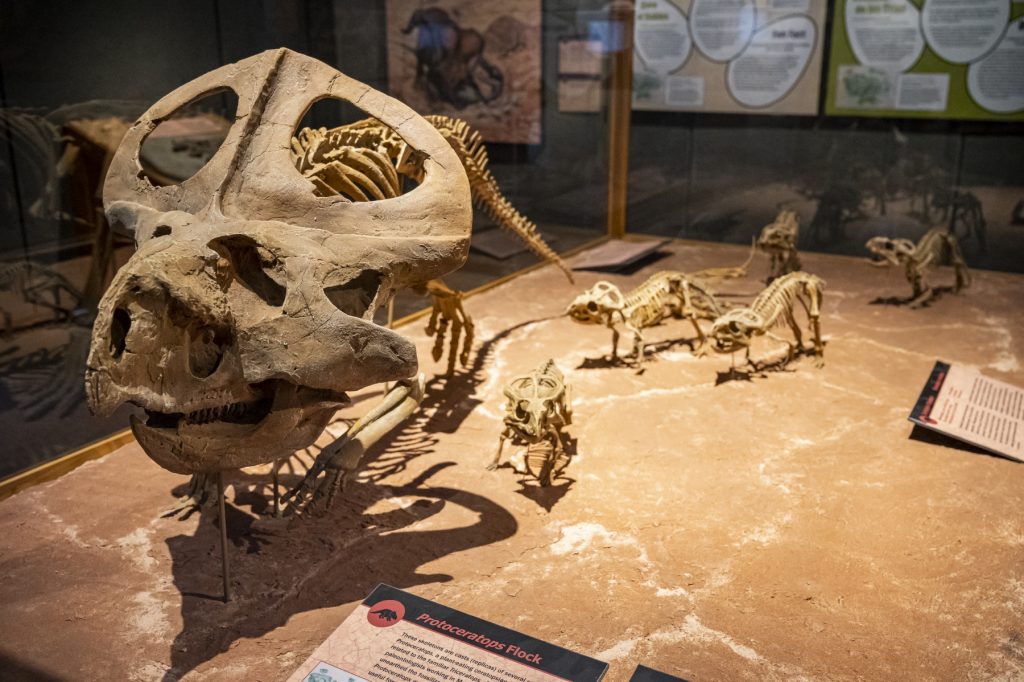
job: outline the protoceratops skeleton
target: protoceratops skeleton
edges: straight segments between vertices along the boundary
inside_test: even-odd
[[[632,356],[640,366],[643,362],[645,353],[643,330],[658,324],[669,316],[688,319],[695,329],[699,342],[696,351],[700,356],[706,353],[706,336],[698,323],[698,319],[713,320],[722,314],[722,309],[710,291],[690,275],[679,272],[663,271],[652,275],[641,285],[623,295],[618,287],[608,281],[601,281],[574,299],[566,311],[573,321],[584,324],[602,324],[612,330],[612,359],[616,360],[619,337],[618,325],[622,324],[633,336]]]
[[[501,434],[497,453],[487,469],[493,470],[498,466],[505,441],[512,440],[513,444],[526,445],[526,452],[522,463],[512,465],[523,472],[532,474],[542,486],[547,486],[570,463],[562,438],[562,428],[572,424],[571,389],[553,360],[549,359],[530,373],[515,378],[506,387],[504,391],[507,401],[505,408],[504,429]],[[530,456],[529,447],[546,441],[550,448],[542,462],[538,462]]]
[[[927,280],[927,276],[932,267],[948,263],[953,265],[955,272],[954,293],[970,285],[970,274],[962,256],[956,237],[944,228],[932,228],[915,244],[907,239],[876,236],[867,241],[866,246],[873,254],[880,256],[883,260],[872,262],[881,267],[892,265],[903,266],[906,277],[913,289],[910,307],[916,307],[925,303],[931,296],[933,291]]]
[[[224,66],[179,88],[156,103],[130,128],[112,161],[103,192],[107,217],[117,229],[134,234],[139,249],[114,279],[99,306],[86,373],[87,394],[93,411],[107,415],[126,400],[143,407],[147,416],[132,419],[132,431],[149,456],[166,469],[183,474],[204,474],[275,461],[311,445],[352,391],[381,382],[397,382],[382,402],[337,442],[324,449],[294,496],[292,511],[329,503],[347,474],[355,469],[362,451],[415,409],[423,390],[414,346],[401,336],[372,322],[373,311],[397,288],[424,282],[458,268],[467,257],[471,212],[469,183],[455,152],[433,126],[404,105],[309,57],[281,48]],[[404,194],[357,203],[336,194],[324,198],[295,167],[291,155],[291,134],[314,101],[329,97],[350,101],[402,138],[422,170],[421,184]],[[235,120],[222,146],[202,169],[179,185],[156,187],[147,180],[138,161],[141,144],[157,125],[192,100],[222,89],[234,90],[239,102]]]
[[[330,129],[303,128],[291,141],[296,167],[315,184],[321,196],[341,195],[354,201],[388,198],[400,194],[404,177],[419,183],[422,176],[422,161],[394,131],[372,118]],[[558,266],[572,283],[572,272],[562,259],[545,242],[534,223],[517,211],[503,194],[488,167],[488,157],[480,135],[464,121],[443,116],[425,116],[452,147],[468,175],[474,203],[503,228],[515,234],[538,256]],[[447,373],[454,372],[456,356],[465,367],[473,339],[474,322],[462,307],[462,295],[440,281],[420,283],[413,290],[431,295],[433,310],[426,332],[437,339],[432,353],[435,362],[443,356],[444,337],[450,326],[451,340]],[[466,334],[462,352],[458,352],[462,332]]]
[[[717,352],[732,353],[743,348],[746,352],[746,358],[750,363],[750,345],[753,337],[764,335],[787,344],[788,348],[787,362],[792,360],[803,347],[801,328],[795,318],[795,306],[799,302],[807,314],[812,335],[817,366],[824,366],[823,345],[820,332],[820,314],[824,280],[804,272],[794,272],[775,279],[762,291],[748,307],[731,309],[714,322],[711,333],[714,340],[714,348]],[[796,341],[790,342],[772,333],[772,329],[785,323],[790,326]]]
[[[761,231],[756,243],[758,248],[770,256],[770,271],[768,282],[791,272],[798,271],[802,268],[796,246],[799,229],[799,216],[795,211],[783,209],[777,216],[775,221],[765,226]]]

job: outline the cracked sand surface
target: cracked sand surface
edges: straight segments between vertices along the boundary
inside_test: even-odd
[[[266,469],[228,475],[235,602],[221,605],[216,513],[163,518],[184,478],[161,470],[133,445],[0,504],[0,652],[10,660],[67,679],[283,680],[379,581],[611,662],[608,681],[625,681],[639,662],[692,680],[835,679],[1021,679],[1024,675],[1024,465],[910,437],[907,415],[935,359],[973,365],[1000,379],[1024,384],[1024,277],[978,271],[964,295],[943,297],[924,310],[869,304],[875,298],[904,295],[905,281],[856,259],[802,253],[806,268],[827,280],[822,321],[827,365],[818,371],[806,356],[785,371],[715,386],[717,375],[730,369],[729,357],[694,358],[678,344],[654,355],[641,376],[628,367],[596,368],[586,363],[609,352],[610,332],[559,317],[572,296],[602,278],[631,287],[656,270],[729,266],[746,259],[746,247],[678,243],[671,256],[626,277],[579,273],[576,287],[550,266],[466,301],[479,333],[473,367],[454,379],[431,382],[424,409],[400,430],[326,518],[309,520],[290,530],[259,516],[269,505]],[[544,492],[520,483],[512,470],[484,471],[497,445],[505,381],[553,356],[574,388],[576,458],[556,486]],[[758,257],[749,278],[718,285],[732,304],[756,295],[768,264]],[[419,321],[401,331],[416,341],[425,373],[437,371]],[[693,334],[688,322],[672,320],[647,335],[653,343]],[[358,395],[347,416],[359,415],[380,395],[373,389]],[[282,482],[297,482],[308,454],[282,470]],[[759,341],[754,357],[782,349]],[[953,275],[941,268],[933,280],[942,285]]]

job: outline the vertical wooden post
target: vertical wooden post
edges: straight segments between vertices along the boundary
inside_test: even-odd
[[[621,28],[621,49],[611,52],[608,103],[609,108],[608,125],[608,209],[607,226],[609,237],[622,238],[626,231],[627,205],[628,196],[627,189],[629,166],[629,141],[632,100],[633,36],[635,5],[633,0],[616,0],[611,3],[609,20]]]

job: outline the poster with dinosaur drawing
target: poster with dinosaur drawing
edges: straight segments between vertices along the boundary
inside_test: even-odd
[[[541,139],[541,0],[504,0],[500,2],[480,2],[476,0],[386,0],[389,92],[422,114],[438,114],[465,119],[487,142],[539,144]]]

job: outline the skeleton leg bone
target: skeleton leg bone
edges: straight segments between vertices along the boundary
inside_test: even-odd
[[[787,363],[793,360],[796,354],[796,349],[792,341],[790,341],[769,331],[765,331],[765,335],[775,341],[786,344],[787,348]]]
[[[459,357],[459,361],[463,367],[467,366],[470,352],[474,339],[474,330],[475,326],[471,317],[463,313],[464,335],[463,347]]]
[[[505,442],[508,439],[512,436],[511,431],[507,428],[500,434],[499,445],[496,454],[492,462],[488,464],[487,469],[493,471],[498,467]]]
[[[177,498],[178,502],[161,514],[166,517],[182,515],[186,517],[192,513],[212,506],[216,501],[216,489],[215,474],[198,473],[191,476],[185,493]]]
[[[458,351],[459,347],[459,342],[462,335],[463,326],[461,321],[457,316],[452,318],[451,335],[448,364],[447,369],[447,374],[450,375],[454,373],[457,359],[459,355]]]
[[[439,361],[443,355],[444,343],[449,322],[446,318],[442,317],[439,321],[436,330],[435,342],[431,352],[431,356],[435,361]],[[429,326],[427,330],[428,335],[432,333]]]
[[[698,339],[698,345],[693,354],[698,357],[702,357],[706,356],[710,353],[710,349],[707,338],[694,315],[689,315],[688,318],[695,329]]]
[[[289,503],[285,516],[312,512],[321,513],[329,509],[336,493],[344,484],[347,477],[356,470],[365,451],[382,438],[414,412],[422,401],[425,381],[422,374],[396,383],[377,406],[353,424],[341,438],[323,449],[301,483],[283,498]],[[320,473],[326,474],[320,479]]]
[[[822,296],[819,290],[810,292],[810,309],[808,312],[809,321],[813,336],[813,340],[816,356],[815,366],[819,368],[824,367],[824,349],[820,329],[820,315]]]

